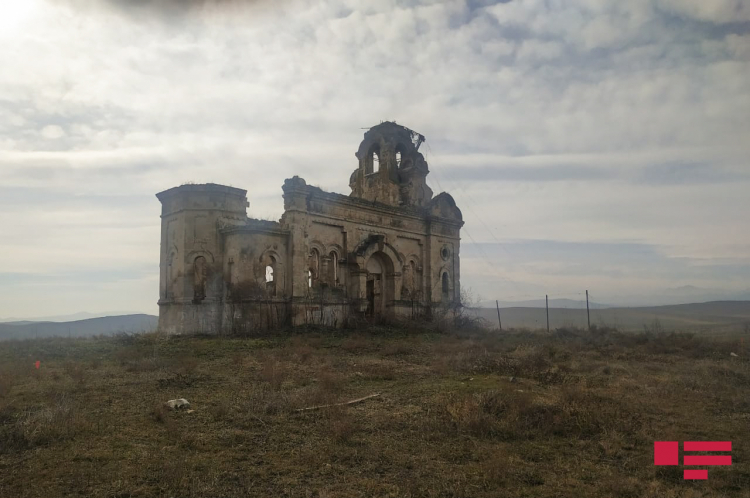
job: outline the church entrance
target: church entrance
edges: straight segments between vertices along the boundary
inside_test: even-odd
[[[382,252],[375,252],[368,260],[366,264],[367,276],[366,282],[367,316],[374,317],[385,315],[389,302],[393,299],[393,265],[388,256]]]
[[[376,276],[368,276],[368,279],[366,285],[367,306],[367,310],[366,314],[369,316],[374,316],[375,312],[376,294],[375,290],[376,286]]]

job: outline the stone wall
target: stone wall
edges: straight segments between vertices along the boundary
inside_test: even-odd
[[[282,188],[285,212],[278,223],[247,218],[245,190],[217,185],[183,185],[156,195],[162,203],[162,242],[160,264],[160,329],[170,333],[246,333],[288,325],[319,324],[343,327],[350,319],[428,316],[433,307],[460,299],[459,231],[464,221],[450,194],[442,193],[434,198],[425,181],[429,169],[417,149],[424,137],[394,123],[383,123],[368,131],[357,153],[359,165],[351,177],[352,192],[349,196],[325,192],[297,177],[286,180]]]

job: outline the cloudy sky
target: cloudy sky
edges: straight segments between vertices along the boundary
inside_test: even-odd
[[[750,288],[750,3],[739,0],[540,0],[486,1],[352,0],[312,1],[0,0],[0,317],[117,310],[157,313],[160,206],[154,193],[187,182],[216,182],[248,189],[251,216],[276,219],[282,214],[281,184],[294,173],[327,190],[348,193],[348,177],[356,165],[354,153],[366,127],[391,119],[423,133],[432,189],[453,194],[464,213],[462,284],[484,299],[519,300],[545,296],[577,298],[587,287],[598,302],[658,302],[662,295],[696,287],[730,295]]]

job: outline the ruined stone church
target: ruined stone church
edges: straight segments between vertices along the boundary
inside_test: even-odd
[[[355,319],[431,316],[437,307],[446,307],[459,300],[459,246],[462,215],[449,193],[434,196],[425,179],[430,171],[419,149],[425,137],[395,122],[384,122],[368,130],[355,155],[360,163],[350,177],[351,194],[328,193],[295,176],[283,184],[284,213],[278,222],[248,218],[246,190],[215,184],[186,184],[156,194],[162,205],[159,304],[159,329],[168,333],[244,333],[287,325],[316,324],[342,326]]]

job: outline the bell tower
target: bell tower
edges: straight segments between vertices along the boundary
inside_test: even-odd
[[[405,206],[424,207],[432,198],[432,191],[426,183],[426,177],[429,172],[427,164],[422,154],[418,152],[418,147],[426,140],[424,136],[394,122],[384,122],[369,129],[355,154],[360,164],[350,177],[351,196],[394,206]]]

